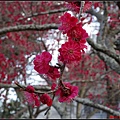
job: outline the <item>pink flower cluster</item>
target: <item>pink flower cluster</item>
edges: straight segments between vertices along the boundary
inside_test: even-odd
[[[82,23],[79,23],[77,18],[73,16],[71,16],[71,14],[66,12],[62,17],[61,15],[60,22],[61,20],[61,25],[59,26],[59,30],[60,30],[64,33],[62,34],[67,34],[68,38],[68,41],[63,44],[62,45],[60,49],[59,48],[60,56],[57,58],[64,63],[79,62],[81,60],[81,56],[84,51],[84,48],[87,48],[86,44],[85,46],[86,40],[87,37],[88,39],[88,35],[87,33],[82,27]]]
[[[49,52],[42,52],[41,54],[36,56],[33,62],[35,66],[34,67],[35,70],[40,74],[44,74],[48,76],[50,78],[54,80],[57,80],[55,79],[60,77],[60,72],[59,74],[58,68],[57,68],[53,66],[49,65],[50,60],[51,62],[52,56]]]
[[[58,98],[59,102],[69,102],[75,98],[78,94],[78,90],[79,90],[77,86],[73,86],[69,83],[67,82],[65,82],[63,83],[64,87],[61,85],[60,84],[56,92],[55,91],[55,95],[59,96],[59,100]],[[55,89],[57,85],[54,83],[53,84],[51,88],[53,91]]]
[[[34,107],[35,106],[40,106],[40,102],[38,96],[33,92],[35,91],[33,86],[29,86],[31,85],[27,86],[24,92],[24,96],[26,101],[31,105]]]
[[[40,102],[44,103],[42,104],[47,104],[47,106],[51,106],[52,105],[52,101],[51,97],[47,94],[43,94],[39,96],[34,93],[35,90],[33,86],[29,85],[30,86],[27,86],[24,92],[25,99],[28,103],[34,107],[35,106],[40,106]]]
[[[51,78],[55,80],[55,79],[60,77],[60,73],[58,72],[58,68],[54,67],[49,65],[50,60],[51,62],[52,56],[49,52],[42,52],[41,54],[36,56],[33,63],[35,64],[34,68],[37,72],[41,74],[45,74]],[[71,83],[63,83],[65,86],[65,88],[60,87],[56,90],[55,95],[59,95],[60,96],[59,101],[60,102],[68,102],[68,101],[70,102],[74,97],[78,95],[78,88],[77,86],[73,86],[69,84]],[[30,86],[29,85],[26,89],[27,92],[25,92],[25,96],[30,96],[26,98],[28,102],[34,104],[36,106],[40,105],[40,102],[39,101],[41,101],[43,104],[48,104],[46,105],[51,106],[52,104],[52,100],[49,96],[48,94],[42,94],[44,95],[40,96],[40,100],[39,100],[38,100],[38,96],[35,96],[35,94],[31,92],[35,91],[34,90],[34,88]],[[69,49],[69,47],[70,47],[74,50],[75,48],[76,50],[74,54],[74,56],[69,55],[71,54],[64,55],[64,53],[60,55],[63,55],[65,59],[65,55],[67,60],[68,59],[72,61],[74,59],[78,60],[80,59],[79,57],[81,56],[77,56],[79,52],[80,55],[80,49],[79,51],[80,46],[76,43],[74,43],[74,45],[73,43],[75,41],[69,41],[71,42],[66,42],[67,46],[66,47],[63,43],[63,49],[65,46],[65,49]],[[73,46],[71,47],[72,44],[73,44]],[[35,102],[30,102],[33,101]],[[59,86],[61,86],[60,84]],[[52,90],[54,90],[53,88]],[[76,57],[75,55],[76,54]],[[75,59],[74,57],[75,56]]]
[[[68,41],[61,45],[61,48],[58,50],[60,54],[59,53],[58,59],[64,63],[62,64],[68,64],[76,62],[78,62],[81,60],[81,56],[84,52],[84,48],[87,48],[86,44],[85,46],[86,40],[87,37],[88,39],[88,35],[86,32],[82,27],[82,23],[78,21],[78,19],[70,14],[68,13],[66,13],[60,18],[61,24],[59,27],[59,31],[60,30],[65,34],[68,36]],[[54,80],[61,77],[59,72],[58,69],[59,67],[61,70],[61,66],[57,67],[56,66],[52,66],[49,64],[52,58],[52,55],[48,52],[42,52],[42,53],[36,56],[33,62],[34,64],[34,68],[39,74],[43,74]],[[59,96],[59,102],[69,102],[75,98],[78,94],[78,87],[76,86],[72,86],[70,83],[64,82],[60,79],[57,88],[57,84],[53,84],[51,88],[55,93],[56,96]],[[26,89],[25,94],[26,97],[28,102],[34,104],[32,105],[39,106],[40,104],[40,100],[43,104],[47,104],[49,106],[53,105],[52,104],[52,100],[49,95],[45,93],[38,97],[38,95],[35,95],[34,90],[34,88],[30,86],[29,85]]]

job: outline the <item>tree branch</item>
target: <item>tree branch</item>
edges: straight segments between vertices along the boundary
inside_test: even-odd
[[[58,29],[58,25],[56,24],[51,24],[39,25],[33,24],[29,24],[27,25],[19,25],[15,26],[5,27],[0,29],[0,35],[3,34],[4,34],[8,32],[14,32],[25,31],[30,30],[28,31],[33,30],[39,31],[53,29]]]
[[[106,48],[94,43],[89,37],[87,40],[87,41],[94,49],[107,55],[112,58],[120,65],[120,56],[118,55],[117,55],[111,51],[107,49]]]
[[[83,83],[90,82],[94,82],[94,80],[74,80],[69,82],[72,84],[77,83]]]
[[[115,60],[103,53],[99,52],[97,52],[97,54],[101,60],[102,60],[113,70],[117,73],[120,74],[120,66]]]
[[[14,119],[18,117],[18,116],[27,111],[28,108],[26,107],[22,109],[13,115],[14,116],[10,118]]]
[[[120,116],[120,112],[114,110],[105,106],[95,103],[87,99],[80,98],[76,98],[75,101],[80,103],[86,105],[99,109],[104,111],[105,112],[109,113],[116,116]]]
[[[95,12],[93,8],[92,8],[89,10],[85,12],[95,16],[98,20],[98,22],[101,22],[103,18],[103,15],[99,14],[101,13]]]
[[[54,10],[47,11],[38,13],[35,13],[29,16],[24,17],[26,18],[21,18],[17,21],[21,20],[25,20],[23,19],[35,17],[41,15],[50,14],[48,15],[53,14],[67,11],[69,9],[63,8],[62,9]]]
[[[0,83],[0,88],[10,88],[19,89],[19,87],[15,84],[8,84]],[[37,85],[33,85],[33,86],[35,89],[36,90],[47,91],[51,90],[51,88],[47,86],[44,86],[40,85],[42,86]],[[27,87],[28,86],[22,85],[23,87]]]

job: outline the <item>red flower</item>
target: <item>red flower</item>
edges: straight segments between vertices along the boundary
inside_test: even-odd
[[[49,52],[42,52],[41,54],[36,56],[33,63],[34,63],[35,67],[34,65],[34,68],[38,73],[43,74],[48,72],[50,67],[49,64],[50,60],[51,62],[52,56]]]
[[[52,83],[51,89],[54,90],[56,88],[57,84],[56,83]]]
[[[48,94],[42,94],[44,95],[40,96],[40,100],[43,104],[47,104],[49,106],[53,105],[52,104],[52,100]]]
[[[83,53],[84,51],[85,47],[87,50],[87,46],[85,45],[86,41],[87,40],[81,40],[80,43],[80,48],[82,51]]]
[[[49,70],[46,74],[47,76],[54,80],[57,80],[55,79],[60,77],[60,72],[59,74],[58,68],[56,68],[52,66],[50,66]]]
[[[85,31],[82,27],[82,23],[78,23],[77,25],[72,28],[72,29],[67,32],[68,37],[69,37],[74,40],[77,41],[83,40],[87,38],[88,38],[88,33],[87,35],[86,29]]]
[[[50,53],[45,51],[46,52],[42,52],[41,55],[41,57],[45,59],[46,62],[50,62],[52,58],[52,55]]]
[[[40,102],[37,95],[33,93],[31,93],[24,91],[24,95],[25,99],[28,103],[34,107],[35,106],[40,106]]]
[[[76,17],[72,16],[71,15],[70,13],[66,13],[62,16],[61,16],[60,20],[62,24],[63,25],[59,26],[59,30],[62,30],[64,35],[66,33],[69,31],[69,30],[77,24],[78,20]]]
[[[29,85],[26,87],[26,91],[30,93],[33,93],[35,89],[34,88],[33,86]]]
[[[81,59],[81,55],[80,48],[79,44],[73,41],[68,41],[70,42],[64,42],[66,43],[62,44],[61,48],[59,49],[60,55],[58,59],[63,62],[68,63],[75,61],[80,61]]]
[[[52,66],[49,65],[50,60],[51,62],[52,56],[49,52],[45,52],[41,53],[39,56],[38,54],[34,60],[34,66],[35,64],[34,68],[37,72],[41,74],[45,74],[49,77],[54,80],[57,80],[55,79],[60,77],[60,72],[59,74],[58,68],[56,68]]]
[[[55,94],[56,95],[60,96],[59,97],[59,100],[58,98],[59,102],[69,102],[78,95],[78,90],[79,90],[77,86],[73,86],[69,83],[64,83],[63,81],[64,86],[68,89],[66,89],[60,86],[59,87]],[[52,90],[54,90],[56,86],[54,83],[52,86]]]

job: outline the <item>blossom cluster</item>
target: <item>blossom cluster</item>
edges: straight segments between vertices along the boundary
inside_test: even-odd
[[[61,66],[63,65],[80,62],[82,54],[84,53],[84,49],[88,48],[87,47],[85,44],[86,42],[86,38],[88,38],[88,35],[86,31],[82,28],[82,24],[76,17],[72,16],[71,15],[71,14],[66,12],[66,13],[63,14],[60,19],[61,24],[58,29],[64,33],[62,34],[66,34],[68,39],[65,43],[61,45],[62,46],[58,49],[59,53],[58,60],[62,62],[62,64],[62,65],[60,64],[58,63],[59,66],[54,66],[50,65],[50,62],[52,58],[52,56],[49,52],[45,51],[38,55],[37,54],[33,62],[34,64],[34,70],[35,70],[40,74],[46,75],[46,76],[52,80],[54,80],[54,82],[51,87],[52,93],[54,93],[54,95],[59,97],[58,100],[60,102],[69,102],[75,98],[78,94],[78,87],[76,86],[71,85],[69,82],[63,82],[62,78],[62,74],[61,70],[63,66]],[[27,102],[31,103],[34,106],[39,106],[41,101],[43,104],[47,104],[49,106],[53,105],[52,104],[53,99],[46,93],[38,95],[38,93],[36,96],[36,93],[33,87],[32,86],[28,86],[25,90],[24,94],[25,94]],[[55,83],[58,77],[59,78],[58,84]],[[61,75],[60,73],[61,71]]]
[[[42,94],[43,95],[38,95],[34,93],[35,91],[34,87],[30,85],[28,85],[25,90],[24,92],[25,100],[26,101],[31,105],[34,107],[35,106],[40,106],[40,102],[43,102],[41,103],[48,105],[46,106],[51,106],[52,104],[52,100],[50,96],[46,93]]]
[[[64,88],[63,86],[59,86],[55,93],[56,96],[59,96],[59,100],[58,98],[59,102],[69,102],[78,95],[78,87],[77,86],[73,86],[68,82],[64,82],[63,85],[64,83]],[[54,83],[53,82],[51,89],[54,90],[55,89],[57,85]]]
[[[66,12],[62,17],[61,15],[60,22],[61,20],[61,25],[59,26],[59,30],[60,30],[64,33],[62,34],[67,34],[68,38],[68,41],[63,44],[62,45],[60,49],[59,48],[60,56],[57,58],[64,63],[68,63],[68,64],[72,62],[79,62],[81,60],[81,56],[84,52],[84,48],[87,48],[86,44],[85,46],[86,40],[87,37],[88,39],[88,35],[87,33],[82,27],[82,23],[77,20],[79,19],[75,18],[77,17],[71,16],[71,14]]]
[[[60,72],[59,74],[58,68],[57,68],[53,66],[49,65],[50,60],[51,62],[52,56],[49,52],[42,52],[41,54],[36,56],[34,60],[34,66],[35,64],[34,69],[40,74],[44,74],[51,78],[51,79],[55,80],[57,80],[55,79],[60,77]]]

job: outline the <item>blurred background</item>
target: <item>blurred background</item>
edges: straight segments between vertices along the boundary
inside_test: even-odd
[[[70,103],[59,103],[56,96],[52,106],[47,115],[44,115],[48,108],[46,105],[42,104],[38,107],[33,108],[25,101],[23,93],[13,82],[18,81],[22,86],[33,85],[37,91],[38,90],[45,92],[49,90],[52,83],[46,76],[38,74],[34,69],[33,61],[36,55],[44,51],[49,51],[52,55],[52,59],[51,64],[55,66],[58,61],[58,50],[63,43],[67,40],[67,36],[61,33],[58,29],[60,22],[59,20],[60,16],[67,12],[74,16],[78,17],[78,13],[72,9],[73,2],[57,1],[0,1],[0,118],[11,118],[15,119],[24,118],[58,118],[62,119],[67,118],[73,119],[71,118],[109,118],[110,114],[101,109],[97,109],[88,105],[85,105],[78,102],[74,101]],[[89,37],[86,44],[88,47],[79,64],[75,67],[72,65],[66,66],[63,76],[63,81],[69,81],[73,85],[79,86],[79,94],[78,98],[82,99],[81,98],[93,101],[94,103],[101,104],[110,108],[114,110],[119,111],[120,91],[120,2],[116,1],[90,1],[85,3],[82,15],[82,21],[84,24],[83,28],[87,31]],[[79,7],[81,2],[74,2],[74,6],[75,5]]]

